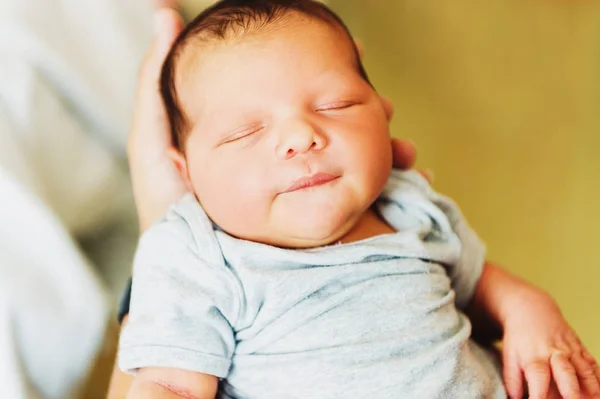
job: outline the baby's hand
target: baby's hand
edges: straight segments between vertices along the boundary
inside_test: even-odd
[[[550,397],[577,398],[600,398],[600,369],[594,358],[585,348],[576,334],[563,317],[555,302],[546,295],[535,292],[529,294],[522,299],[520,306],[514,308],[506,318],[504,323],[503,356],[505,384],[510,397],[522,399],[524,390],[523,377],[525,378],[530,398],[539,399]]]

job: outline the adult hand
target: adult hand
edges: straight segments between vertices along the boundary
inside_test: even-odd
[[[172,44],[183,28],[183,22],[179,14],[172,8],[163,8],[155,11],[155,37],[150,50],[143,61],[139,73],[138,90],[130,135],[128,142],[128,155],[134,196],[138,214],[140,227],[142,232],[167,211],[169,206],[177,201],[187,190],[168,153],[171,144],[169,123],[159,91],[159,78],[163,62]]]

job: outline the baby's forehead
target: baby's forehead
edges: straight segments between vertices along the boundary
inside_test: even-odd
[[[292,92],[301,95],[294,98],[299,101],[303,98],[309,101],[311,97],[327,95],[334,91],[345,91],[349,74],[361,75],[361,69],[354,53],[351,40],[346,37],[347,45],[339,44],[344,39],[338,32],[330,31],[335,35],[328,40],[306,40],[295,41],[293,36],[303,35],[307,27],[300,25],[289,40],[290,30],[283,29],[263,32],[259,35],[239,39],[235,41],[201,42],[190,46],[177,68],[175,81],[182,110],[189,116],[190,123],[196,119],[192,112],[199,112],[198,106],[216,108],[234,104],[246,103],[251,100],[242,100],[240,96],[252,98],[252,107],[258,107],[256,95],[265,99],[288,98]],[[272,39],[274,45],[268,45]]]
[[[333,37],[338,48],[343,48],[347,53],[347,58],[357,66],[360,62],[353,40],[345,30],[334,21],[327,21],[291,10],[287,16],[258,27],[249,26],[243,32],[233,27],[231,33],[223,32],[222,36],[217,37],[202,31],[198,31],[183,44],[179,51],[178,61],[175,69],[176,75],[198,68],[204,63],[213,59],[219,50],[225,49],[231,53],[238,53],[239,63],[232,63],[226,68],[234,68],[245,61],[244,57],[254,58],[260,57],[260,53],[249,55],[242,50],[242,46],[236,46],[236,44],[253,44],[258,48],[266,45],[272,40],[282,36],[305,35],[312,31],[317,30]],[[322,41],[316,40],[311,44],[314,48],[322,47]],[[306,61],[310,62],[308,57],[314,57],[314,53],[309,50],[306,54]],[[338,62],[345,62],[341,58]]]

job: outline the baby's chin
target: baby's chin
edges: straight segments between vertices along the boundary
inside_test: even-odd
[[[263,237],[262,242],[279,247],[290,248],[310,248],[324,246],[339,242],[354,226],[358,222],[358,217],[354,218],[344,218],[342,219],[329,216],[324,218],[306,218],[296,223],[290,221],[284,225],[276,227],[273,230],[278,232],[268,237]]]
[[[357,224],[369,207],[370,203],[365,197],[363,202],[359,200],[351,193],[346,193],[337,202],[333,197],[324,202],[306,203],[304,207],[295,206],[293,211],[287,209],[273,214],[267,229],[263,230],[269,232],[262,241],[274,246],[293,248],[307,248],[323,246],[337,243],[345,237]]]
[[[287,211],[274,215],[275,217],[241,223],[239,218],[231,218],[223,220],[208,214],[212,221],[221,229],[228,234],[239,239],[285,248],[309,248],[323,246],[338,242],[344,236],[355,226],[363,212],[347,209],[343,212],[339,207],[334,211],[328,212],[320,208],[311,210],[309,206],[300,211]]]

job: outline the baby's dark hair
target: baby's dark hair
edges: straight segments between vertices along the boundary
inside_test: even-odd
[[[280,21],[291,12],[296,12],[312,18],[317,19],[342,30],[349,40],[353,40],[349,30],[340,17],[323,4],[313,0],[221,0],[201,13],[186,26],[174,43],[163,65],[160,80],[160,89],[170,123],[173,146],[180,151],[184,150],[185,137],[190,128],[189,123],[179,101],[175,83],[175,76],[176,64],[187,44],[192,40],[207,41],[238,40],[259,32],[276,22]],[[356,47],[352,45],[359,74],[368,82],[369,81]]]

